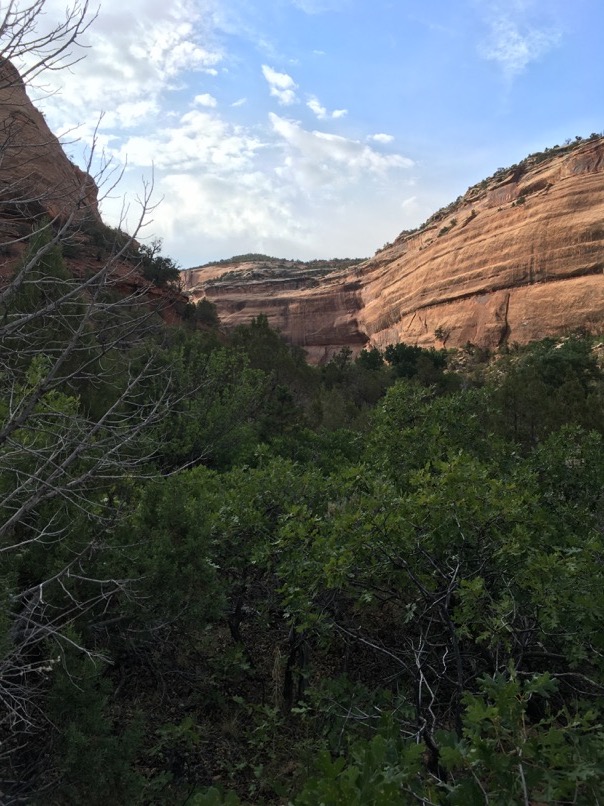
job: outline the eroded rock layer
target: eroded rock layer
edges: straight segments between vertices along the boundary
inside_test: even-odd
[[[35,219],[43,216],[63,222],[68,219],[81,220],[85,218],[100,222],[97,200],[98,190],[95,181],[67,158],[59,141],[49,128],[43,116],[30,101],[24,84],[17,70],[8,60],[0,58],[0,215],[5,219],[9,217]]]
[[[194,269],[185,273],[186,285],[195,300],[205,296],[215,303],[225,325],[233,326],[263,312],[291,341],[306,348],[312,361],[321,361],[345,345],[357,350],[366,343],[382,347],[400,341],[419,344],[457,346],[468,342],[493,349],[505,342],[525,342],[578,329],[602,331],[604,320],[604,138],[593,138],[535,155],[468,190],[466,194],[414,232],[405,232],[365,263],[317,275],[304,270],[304,263],[278,275],[267,271],[260,277],[252,264]]]
[[[272,327],[281,331],[287,339],[305,349],[311,362],[320,363],[342,348],[348,346],[358,352],[367,341],[367,336],[359,327],[356,316],[362,305],[360,281],[353,276],[353,266],[345,264],[334,271],[334,262],[319,262],[283,261],[259,256],[256,260],[234,259],[226,264],[211,265],[182,272],[184,289],[194,301],[206,297],[217,306],[222,325],[229,327],[250,322],[253,317],[265,313]]]
[[[405,234],[363,266],[363,306],[358,320],[374,344],[381,345],[400,340],[430,345],[436,341],[435,331],[451,345],[462,345],[469,341],[481,346],[495,347],[506,341],[521,343],[579,328],[601,329],[604,318],[604,140],[598,139],[532,159],[512,170],[499,173],[483,187],[472,188],[447,214],[438,215],[415,233]]]

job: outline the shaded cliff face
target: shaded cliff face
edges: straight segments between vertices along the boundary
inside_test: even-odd
[[[468,342],[493,349],[504,343],[521,343],[582,328],[600,332],[604,325],[604,138],[596,138],[536,155],[474,187],[447,208],[437,213],[416,231],[404,233],[365,263],[325,274],[318,279],[296,269],[281,277],[257,277],[250,266],[234,265],[229,275],[215,267],[185,271],[186,282],[194,299],[206,295],[216,306],[226,326],[247,322],[261,312],[293,342],[306,348],[312,361],[320,361],[347,345],[357,352],[365,343],[381,347],[401,341],[423,345],[461,346]]]
[[[69,234],[63,245],[65,263],[76,278],[97,272],[106,264],[110,269],[108,281],[118,292],[134,299],[141,298],[169,322],[180,321],[188,298],[171,288],[159,288],[149,283],[137,270],[136,243],[130,255],[115,259],[112,254],[120,248],[113,245],[118,236],[127,242],[128,236],[104,226],[98,208],[98,189],[94,179],[69,160],[56,136],[50,130],[43,116],[31,102],[19,73],[8,60],[0,59],[0,286],[9,279],[27,247],[27,237],[42,220],[52,221],[54,227],[67,226]]]
[[[68,160],[59,141],[50,130],[43,116],[31,103],[22,80],[14,66],[8,60],[0,60],[0,150],[1,160],[0,183],[0,215],[3,219],[23,217],[29,219],[44,216],[64,220],[71,216],[78,220],[85,218],[100,222],[97,200],[98,190],[93,179]]]
[[[343,347],[349,346],[358,352],[368,340],[357,321],[357,314],[362,305],[360,282],[351,275],[360,261],[292,261],[258,256],[255,260],[243,259],[186,270],[183,274],[183,288],[194,301],[206,297],[217,306],[222,325],[229,327],[250,322],[253,317],[266,313],[271,326],[279,330],[290,342],[304,348],[311,363],[321,363]]]

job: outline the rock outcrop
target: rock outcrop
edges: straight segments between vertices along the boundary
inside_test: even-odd
[[[595,136],[537,154],[475,186],[416,230],[404,233],[367,261],[280,261],[256,256],[183,271],[184,286],[194,301],[204,297],[215,303],[225,327],[247,322],[262,312],[293,343],[305,348],[311,361],[320,363],[345,346],[357,352],[365,345],[383,346],[400,341],[428,346],[473,344],[491,349],[507,342],[522,343],[579,329],[602,331],[604,324],[604,137]],[[22,253],[32,226],[42,218],[74,226],[67,261],[76,275],[97,267],[100,242],[107,242],[108,232],[99,215],[96,182],[67,159],[59,142],[31,102],[20,76],[8,60],[0,60],[0,281],[9,276]],[[136,248],[131,259],[112,262],[112,275],[125,294],[145,291],[149,302],[166,308],[168,318],[176,320],[187,299],[180,294],[151,286],[136,270]]]
[[[351,276],[353,267],[361,261],[315,261],[307,262],[275,259],[262,256],[244,257],[183,272],[183,288],[194,301],[206,297],[217,306],[222,324],[227,328],[246,323],[259,314],[266,314],[272,327],[277,328],[293,343],[305,349],[311,362],[319,363],[343,347],[349,346],[358,351],[368,340],[357,324],[356,313],[362,306],[360,282]]]
[[[101,223],[97,201],[98,191],[95,181],[67,158],[59,141],[49,128],[42,114],[34,107],[27,94],[25,86],[18,72],[8,60],[2,59],[0,65],[0,214],[4,220],[10,217],[31,219],[43,216],[64,221],[70,217],[80,221],[86,218]]]
[[[595,137],[537,154],[469,189],[463,197],[439,212],[417,230],[404,233],[364,263],[316,277],[295,270],[284,276],[255,276],[251,265],[235,265],[216,282],[216,266],[186,271],[186,282],[194,299],[206,295],[216,306],[226,326],[246,322],[261,312],[293,342],[306,348],[312,361],[321,361],[345,345],[357,351],[364,343],[381,347],[400,341],[422,345],[461,346],[468,342],[493,349],[505,343],[522,343],[579,329],[602,331],[604,324],[604,138]]]
[[[179,321],[189,298],[170,287],[157,288],[138,272],[137,244],[119,256],[114,255],[129,237],[104,225],[98,208],[98,188],[93,178],[70,161],[56,136],[52,133],[43,116],[32,104],[20,75],[10,61],[0,58],[0,288],[10,277],[27,247],[29,233],[43,220],[49,222],[55,232],[60,228],[66,233],[62,241],[65,262],[74,276],[79,277],[95,273],[105,264],[109,269],[108,281],[120,293],[134,299],[141,299],[169,322]]]
[[[363,303],[359,321],[373,344],[380,346],[399,340],[425,345],[444,340],[452,346],[470,342],[480,346],[496,347],[507,341],[520,343],[581,328],[599,331],[604,323],[604,139],[599,138],[535,156],[470,190],[449,209],[441,212],[415,233],[404,233],[362,268]]]

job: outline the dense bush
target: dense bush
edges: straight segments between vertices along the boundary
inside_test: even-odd
[[[0,401],[0,508],[8,553],[0,567],[2,680],[5,697],[25,690],[31,729],[14,715],[2,725],[7,747],[2,775],[14,792],[34,803],[268,803],[323,804],[596,802],[604,784],[602,719],[604,706],[602,532],[604,517],[604,378],[587,337],[545,341],[495,357],[472,350],[468,374],[456,353],[401,344],[363,351],[356,360],[345,348],[321,368],[313,368],[261,318],[228,334],[183,327],[146,332],[133,315],[101,304],[93,313],[87,296],[73,292],[58,250],[49,248],[6,312],[24,322],[11,336]],[[69,460],[59,490],[54,469]],[[46,233],[35,234],[31,249],[44,248]]]
[[[149,245],[143,244],[138,246],[138,253],[137,257],[140,269],[144,277],[158,286],[162,286],[177,283],[180,276],[180,271],[177,265],[170,257],[164,256],[161,253],[162,244],[160,240],[155,240]]]

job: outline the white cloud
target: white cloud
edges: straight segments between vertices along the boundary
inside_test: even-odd
[[[294,213],[266,175],[252,171],[234,178],[212,174],[168,174],[162,183],[165,195],[162,205],[162,217],[168,230],[180,230],[200,236],[210,235],[215,238],[247,237],[248,241],[287,236],[295,237],[302,231]],[[182,199],[187,199],[187,204],[183,206]]]
[[[381,239],[399,228],[400,207],[394,201],[407,181],[400,172],[414,163],[399,154],[381,154],[372,144],[305,128],[299,123],[277,115],[253,120],[253,96],[237,98],[230,105],[221,101],[232,78],[240,67],[237,53],[224,52],[220,37],[223,0],[128,0],[104,0],[99,17],[86,36],[86,58],[71,70],[48,75],[48,89],[57,93],[43,104],[50,126],[57,132],[83,122],[78,134],[84,139],[92,139],[97,114],[107,109],[96,135],[96,145],[125,169],[118,191],[135,200],[144,179],[155,184],[154,202],[159,203],[143,236],[165,238],[165,251],[186,266],[202,262],[207,248],[213,249],[212,257],[250,251],[296,256],[318,257],[326,253],[367,253],[359,244]],[[285,106],[298,102],[299,90],[293,77],[265,64],[262,71],[272,96]],[[113,194],[101,204],[108,223],[117,224],[124,213],[124,228],[134,228],[137,203],[125,204]],[[315,95],[304,97],[317,118],[334,122],[347,114],[345,109],[326,109]],[[59,19],[63,0],[45,0],[49,18]],[[310,14],[338,3],[315,3],[303,3]],[[263,57],[271,64],[286,63],[283,54]],[[232,110],[248,103],[244,116]],[[67,148],[74,154],[76,143]]]
[[[41,105],[55,131],[65,130],[85,121],[94,121],[104,111],[109,110],[101,124],[104,129],[130,124],[120,121],[120,116],[126,120],[146,103],[150,115],[157,112],[163,95],[175,86],[183,73],[192,71],[212,75],[225,56],[218,45],[213,44],[213,38],[204,21],[214,0],[177,0],[169,4],[158,0],[131,0],[125,5],[122,0],[104,0],[97,18],[82,38],[82,44],[86,46],[85,56],[74,69],[44,74],[45,89],[50,95]],[[45,11],[49,22],[64,17],[64,0],[46,0]],[[89,122],[81,131],[84,138],[91,129]],[[121,102],[116,111],[116,99]]]
[[[149,117],[157,114],[159,107],[156,99],[153,98],[149,100],[136,100],[122,103],[110,111],[103,113],[101,124],[102,130],[107,131],[110,129],[127,129],[135,127]]]
[[[357,181],[362,175],[368,178],[384,177],[390,171],[412,167],[413,161],[398,154],[388,155],[380,154],[369,146],[358,141],[340,136],[319,131],[307,131],[296,121],[288,120],[270,112],[269,118],[274,131],[282,140],[287,149],[286,156],[278,171],[281,176],[293,175],[296,180],[308,188],[328,186],[332,189]]]
[[[269,86],[271,96],[276,97],[281,105],[292,105],[298,100],[295,92],[297,86],[293,79],[288,74],[278,72],[266,65],[262,65],[262,72]]]
[[[180,117],[173,126],[156,129],[152,134],[136,135],[126,139],[115,154],[118,159],[132,167],[154,167],[158,170],[171,172],[203,170],[208,173],[214,172],[227,173],[249,169],[257,151],[263,147],[262,142],[237,126],[233,126],[214,114],[199,110],[191,110]]]
[[[307,105],[316,116],[319,119],[324,119],[328,117],[328,114],[326,108],[322,106],[317,98],[312,95],[307,102]]]
[[[376,133],[368,137],[369,140],[382,144],[388,144],[394,141],[394,136],[384,133]]]
[[[507,79],[512,79],[523,72],[531,63],[537,61],[558,45],[561,39],[561,33],[554,28],[536,24],[529,17],[530,5],[520,2],[504,7],[491,7],[487,21],[489,33],[486,39],[479,47],[479,53],[484,59],[498,63]]]
[[[154,203],[161,201],[147,232],[164,238],[166,251],[192,266],[199,261],[197,241],[202,238],[224,239],[224,255],[228,252],[229,233],[234,237],[247,237],[250,242],[257,236],[270,231],[274,235],[289,233],[287,206],[279,201],[279,189],[271,186],[272,181],[257,163],[267,144],[248,130],[231,124],[211,108],[194,108],[169,121],[169,125],[157,127],[149,134],[132,134],[117,146],[107,148],[108,154],[127,167],[122,187],[132,198],[140,189],[140,176],[154,177],[155,190]],[[103,203],[103,211],[110,223],[116,223],[123,213],[120,199],[110,198]],[[137,214],[135,207],[126,219],[126,227],[132,227]],[[291,212],[291,221],[296,223],[296,216]]]
[[[347,113],[347,109],[337,109],[331,112],[330,112],[322,105],[317,97],[312,94],[307,101],[307,105],[319,120],[325,120],[330,118],[335,119],[339,119],[345,116]]]
[[[406,211],[410,208],[415,208],[417,205],[417,196],[412,196],[405,199],[401,202],[401,209]]]
[[[208,93],[197,95],[194,98],[194,104],[209,108],[215,108],[217,105],[217,101],[215,97]]]
[[[203,249],[213,248],[213,255],[262,250],[272,254],[318,256],[329,242],[329,254],[343,251],[349,237],[351,254],[368,252],[367,240],[384,238],[399,227],[393,195],[410,182],[401,179],[400,171],[414,164],[400,155],[382,155],[365,143],[325,132],[305,130],[300,123],[273,114],[269,116],[271,128],[261,140],[256,127],[248,129],[230,124],[214,110],[197,108],[189,111],[149,135],[131,135],[114,154],[121,160],[128,158],[127,180],[132,183],[142,170],[154,166],[156,184],[162,196],[161,206],[150,230],[163,238],[168,255],[174,248],[183,265],[197,265],[205,259]],[[351,236],[349,221],[371,217],[372,225]],[[105,209],[116,219],[120,209],[116,201]],[[331,222],[337,221],[338,236],[330,232]]]

